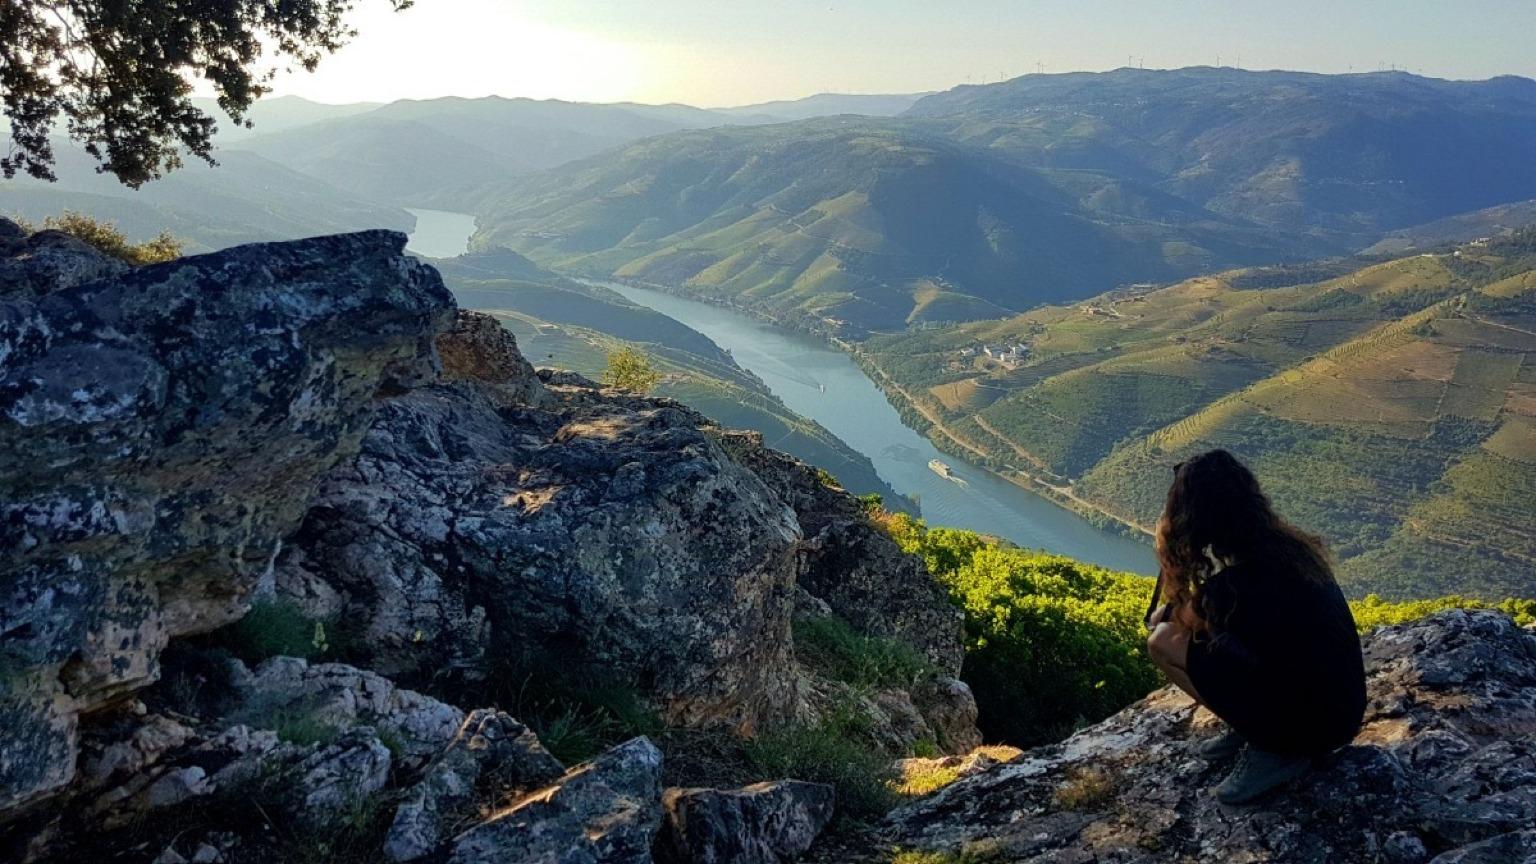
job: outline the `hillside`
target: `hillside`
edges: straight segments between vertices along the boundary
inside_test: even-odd
[[[1032,166],[1100,171],[1145,183],[1201,207],[1280,229],[1359,237],[1536,196],[1536,163],[1529,158],[1536,135],[1536,81],[1510,76],[1481,81],[1450,81],[1397,73],[1337,75],[1199,67],[1174,70],[1119,69],[1112,72],[1025,76],[997,84],[960,87],[924,98],[903,116],[933,122],[954,138],[983,144]]]
[[[1284,512],[1332,541],[1349,591],[1414,597],[1449,591],[1488,596],[1536,591],[1536,542],[1529,505],[1536,492],[1536,362],[1536,235],[1526,233],[1433,255],[1417,255],[1348,269],[1344,263],[1232,271],[1151,290],[1117,292],[1068,307],[1046,308],[1005,320],[869,340],[864,354],[1002,466],[1015,466],[1057,485],[1073,482],[1073,494],[1145,527],[1159,512],[1169,466],[1202,448],[1227,447],[1252,463]],[[1024,362],[997,364],[978,353],[980,346],[1028,346]]]
[[[188,252],[205,251],[242,243],[288,239],[376,227],[407,229],[414,221],[404,210],[360,197],[357,193],[245,151],[220,151],[216,169],[195,161],[136,191],[122,185],[112,177],[96,173],[94,162],[73,147],[59,146],[58,182],[52,183],[25,178],[0,182],[0,215],[19,215],[34,222],[69,209],[114,222],[132,239],[143,241],[166,229],[184,241]]]
[[[723,425],[757,431],[773,446],[828,471],[847,489],[857,494],[876,493],[895,510],[915,509],[879,477],[870,460],[813,421],[790,410],[757,379],[710,339],[662,314],[634,304],[612,291],[557,276],[504,249],[435,262],[462,308],[489,312],[516,335],[524,353],[541,365],[573,370],[594,380],[601,379],[608,353],[627,343],[641,348],[665,376],[656,392],[688,404]]]
[[[804,321],[854,334],[922,322],[990,318],[1046,302],[1091,294],[1125,281],[1173,278],[1228,263],[1296,258],[1314,245],[1205,212],[1147,190],[1136,207],[1091,203],[1100,181],[1027,169],[980,148],[955,143],[898,122],[834,118],[793,124],[674,133],[535,176],[492,185],[468,200],[481,219],[480,245],[505,245],[552,267],[686,287],[700,296],[753,306],[783,320]]]

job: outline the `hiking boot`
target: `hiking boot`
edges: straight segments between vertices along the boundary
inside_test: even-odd
[[[1304,775],[1312,766],[1311,758],[1277,754],[1248,746],[1241,751],[1237,763],[1230,774],[1215,790],[1215,798],[1223,805],[1240,805],[1252,802],[1269,792]]]
[[[1199,756],[1207,761],[1214,762],[1223,760],[1238,753],[1246,743],[1245,739],[1234,729],[1228,728],[1225,732],[1200,745],[1197,750]]]

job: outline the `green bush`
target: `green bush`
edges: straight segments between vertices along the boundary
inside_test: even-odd
[[[1062,557],[1010,547],[968,531],[927,528],[921,521],[898,515],[887,519],[888,529],[906,551],[923,556],[932,574],[949,589],[951,598],[966,614],[966,654],[961,675],[973,688],[980,710],[979,724],[989,739],[1025,746],[1058,739],[1083,724],[1103,719],[1163,683],[1160,675],[1145,654],[1142,617],[1154,584],[1149,578],[1106,570]]]
[[[1059,739],[1081,725],[1101,720],[1165,682],[1145,655],[1143,615],[1154,585],[1151,578],[1106,570],[1059,556],[1018,549],[968,531],[927,528],[922,521],[900,514],[875,516],[905,551],[923,557],[931,574],[948,588],[953,601],[965,611],[966,653],[961,677],[973,688],[980,710],[980,727],[989,738],[1023,746]],[[1360,631],[1414,620],[1447,608],[1499,609],[1525,625],[1536,621],[1536,600],[1508,599],[1495,603],[1459,596],[1391,603],[1373,595],[1350,603]]]
[[[285,600],[261,600],[254,604],[248,613],[238,621],[211,634],[209,640],[213,646],[226,649],[237,658],[249,664],[256,664],[272,657],[289,656],[311,660],[334,657],[340,651],[333,641],[341,632],[334,622],[310,617],[295,603]]]
[[[60,216],[49,216],[44,221],[44,228],[68,234],[94,247],[103,253],[134,265],[142,265],[165,262],[181,257],[182,243],[167,232],[162,232],[152,240],[136,244],[129,241],[126,235],[111,222],[103,222],[88,215],[66,210]],[[21,222],[26,231],[32,230],[31,226]]]
[[[649,393],[660,381],[662,376],[656,369],[647,355],[631,347],[625,346],[609,354],[605,371],[602,377],[602,383],[607,386],[639,394]]]
[[[797,659],[808,668],[824,677],[843,682],[861,691],[910,687],[933,671],[933,667],[917,649],[898,639],[862,634],[843,619],[834,617],[797,621],[793,627]]]
[[[1363,634],[1381,626],[1399,624],[1419,619],[1446,609],[1496,609],[1509,615],[1521,626],[1536,624],[1536,600],[1509,598],[1496,603],[1455,595],[1424,600],[1392,602],[1373,594],[1350,604],[1358,628]]]

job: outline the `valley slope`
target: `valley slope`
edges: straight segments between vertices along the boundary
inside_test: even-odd
[[[871,339],[861,348],[865,360],[885,372],[953,434],[987,455],[1000,470],[1022,470],[1126,521],[1149,527],[1160,509],[1170,466],[1205,448],[1226,447],[1253,464],[1282,510],[1333,543],[1348,590],[1411,597],[1454,591],[1487,596],[1536,591],[1536,542],[1531,501],[1536,500],[1536,232],[1382,262],[1239,269],[1160,288],[1114,292],[1078,304],[1041,309],[1007,319]],[[987,360],[984,349],[1023,345],[1023,361]]]

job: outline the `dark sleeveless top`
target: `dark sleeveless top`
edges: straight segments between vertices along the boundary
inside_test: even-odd
[[[1207,706],[1258,748],[1287,755],[1319,755],[1349,744],[1361,726],[1366,700],[1361,645],[1352,615],[1340,588],[1332,582],[1318,583],[1275,567],[1245,563],[1229,566],[1208,579],[1200,595],[1203,616],[1211,625],[1211,632],[1191,639],[1187,665],[1189,677]]]

